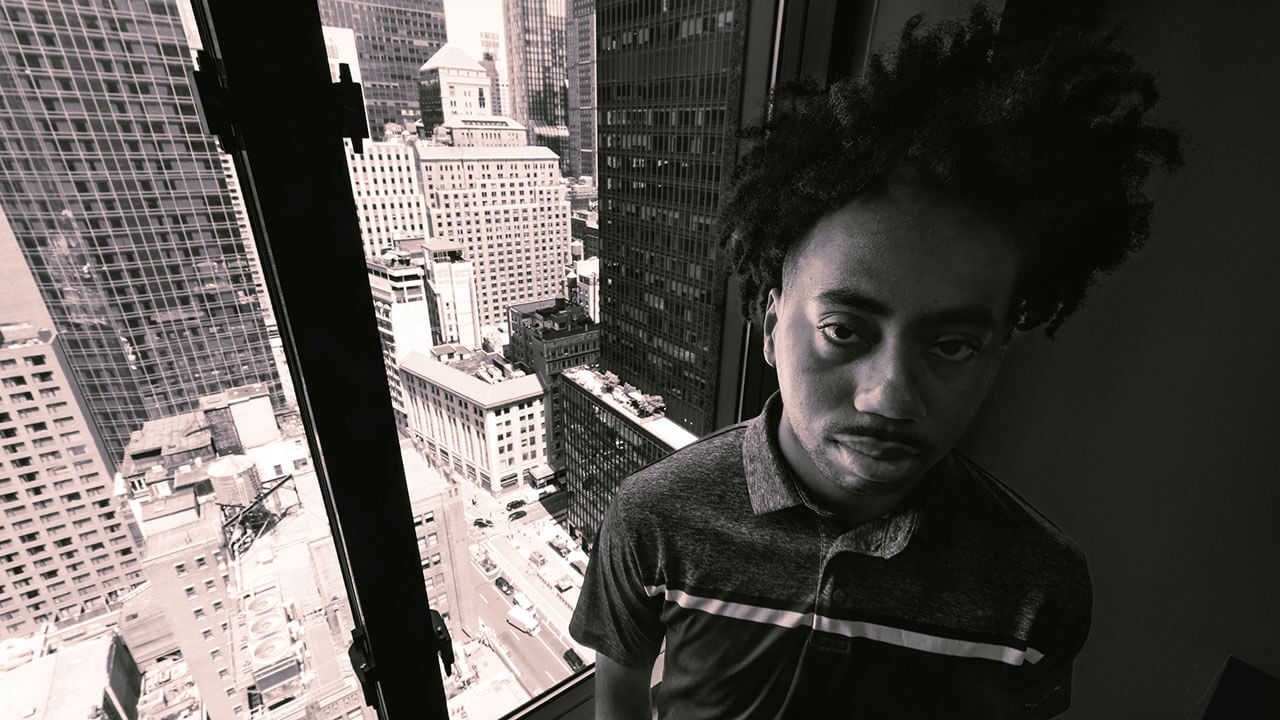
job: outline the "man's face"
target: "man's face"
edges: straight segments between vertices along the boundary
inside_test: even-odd
[[[822,219],[788,258],[782,287],[771,292],[764,322],[766,359],[776,367],[784,407],[779,438],[786,456],[796,472],[822,495],[856,502],[859,497],[884,496],[908,489],[955,444],[974,416],[989,389],[1002,357],[1020,256],[1010,233],[975,210],[916,187],[895,187],[884,194],[856,200]]]

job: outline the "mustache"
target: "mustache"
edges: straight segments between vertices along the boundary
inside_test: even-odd
[[[923,454],[933,451],[932,444],[917,435],[900,429],[882,425],[867,423],[857,423],[841,426],[835,429],[832,434],[856,436],[860,436],[886,442],[890,442],[906,446]]]

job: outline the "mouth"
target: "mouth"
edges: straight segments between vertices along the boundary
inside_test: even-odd
[[[890,463],[913,459],[927,454],[923,448],[915,444],[879,439],[860,434],[838,434],[833,437],[839,445],[858,455],[881,462]]]

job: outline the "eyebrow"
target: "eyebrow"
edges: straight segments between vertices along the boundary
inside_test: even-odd
[[[925,314],[916,324],[935,326],[958,325],[979,326],[985,328],[995,328],[999,323],[987,307],[979,305],[967,305],[943,309]],[[892,315],[890,308],[880,301],[849,289],[835,288],[820,293],[817,298],[820,302],[847,307],[866,314],[878,317],[887,317]]]

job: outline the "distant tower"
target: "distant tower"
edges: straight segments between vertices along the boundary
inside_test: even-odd
[[[565,268],[569,263],[569,206],[555,153],[544,147],[463,147],[431,146],[418,144],[429,224],[429,236],[434,240],[450,240],[464,247],[466,258],[474,263],[480,325],[505,329],[509,305],[564,295]]]
[[[492,115],[492,82],[487,70],[456,45],[446,44],[418,69],[419,82],[418,94],[423,129],[428,134],[436,127],[454,118]]]
[[[568,102],[565,0],[502,0],[511,88],[511,116],[530,129],[533,143],[552,149],[560,159],[561,173],[566,172],[568,150]]]
[[[317,0],[323,25],[354,30],[361,73],[364,98],[373,140],[382,139],[385,125],[393,122],[405,127],[419,119],[417,88],[419,67],[447,42],[443,0]]]
[[[568,166],[572,175],[596,177],[595,150],[596,112],[596,85],[595,68],[596,46],[596,0],[572,0],[573,10],[567,22],[568,82],[568,113],[569,145]]]

